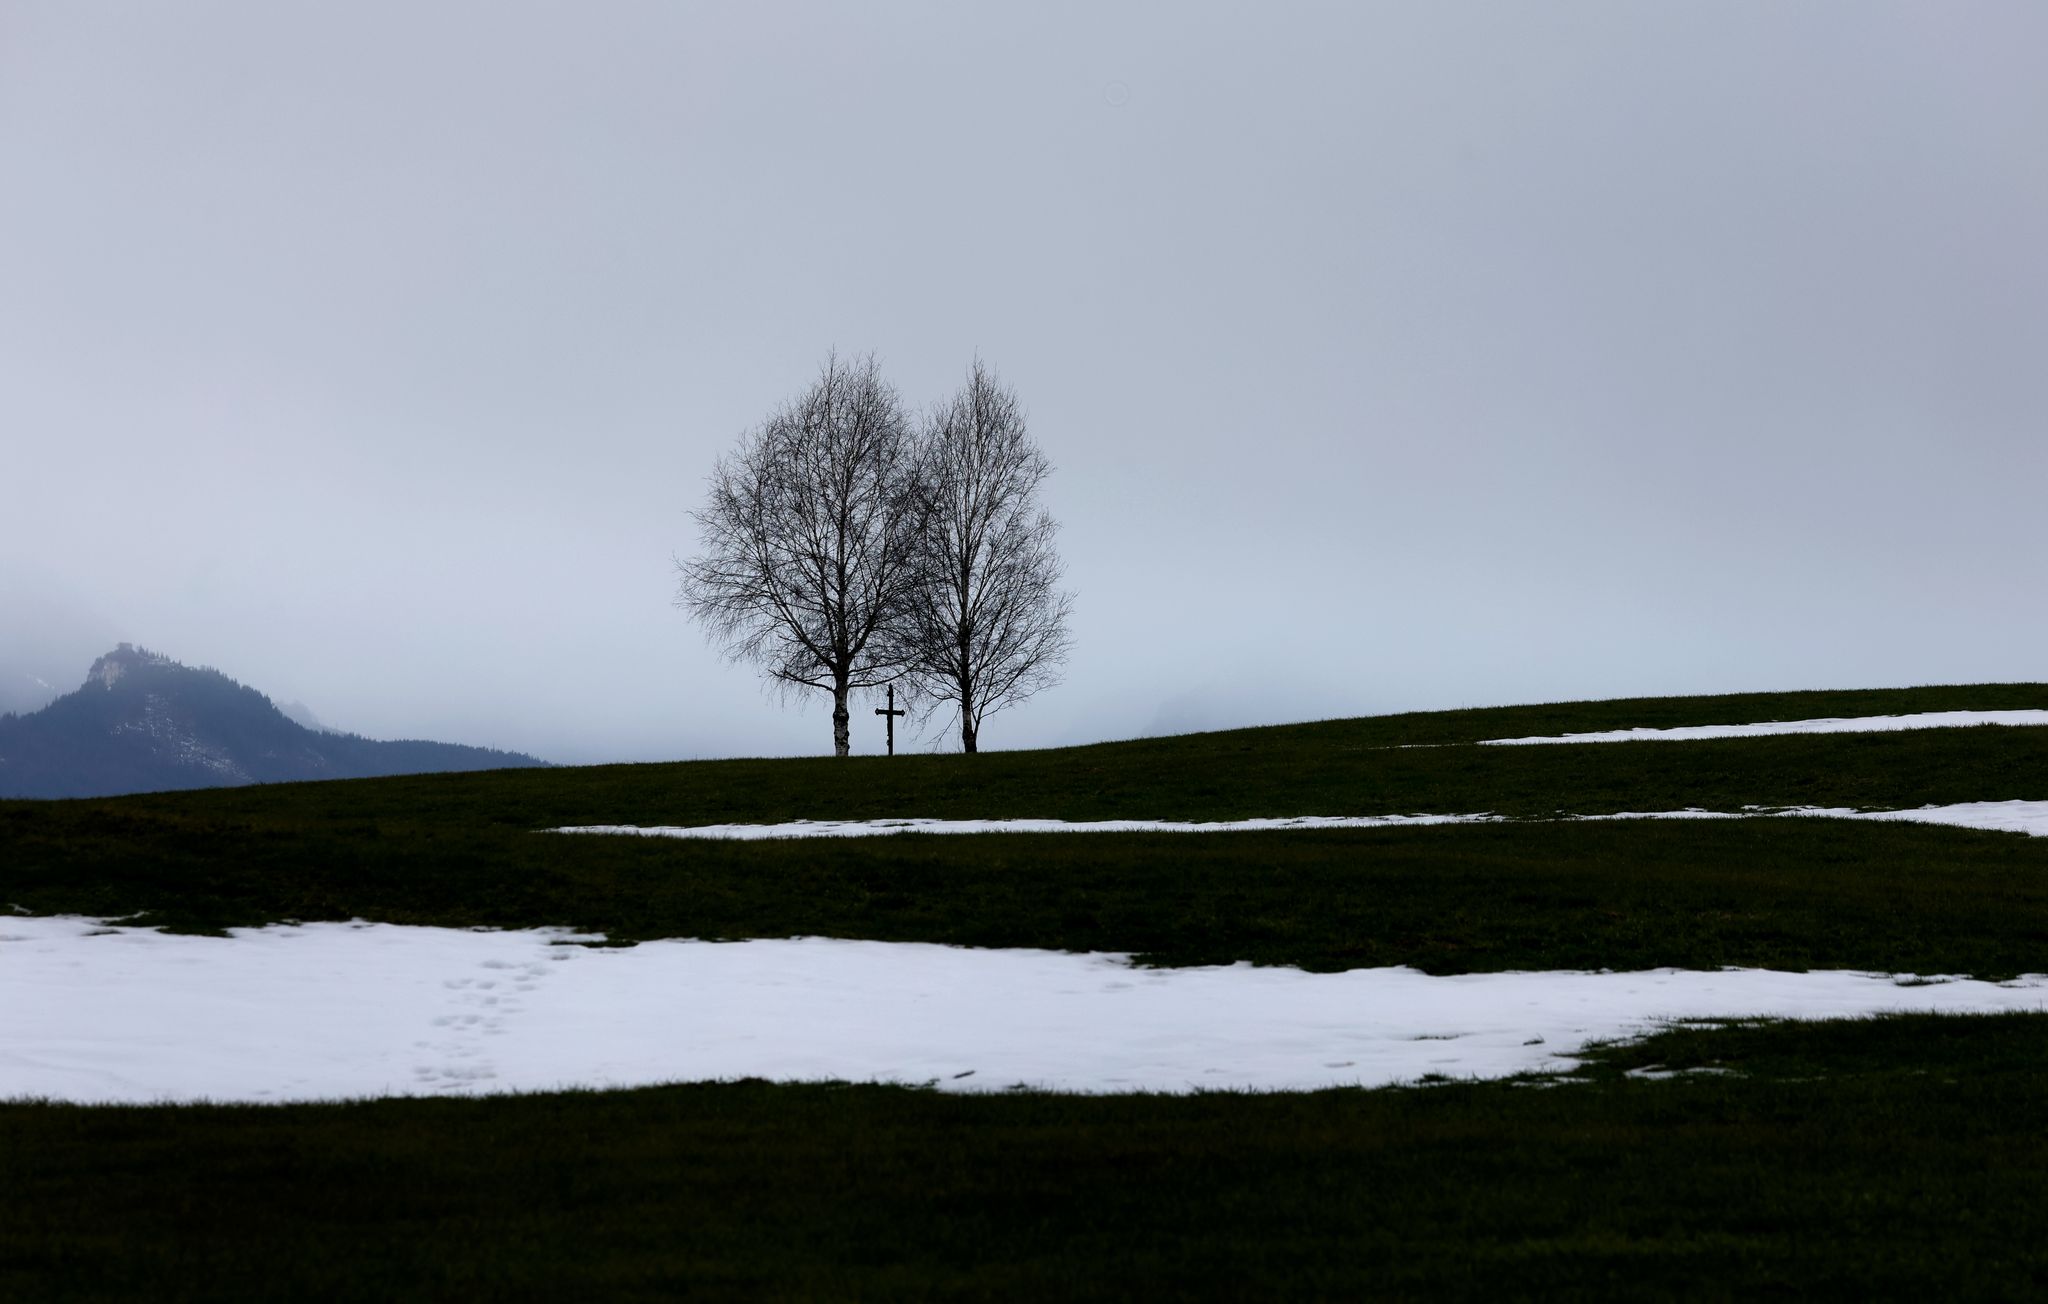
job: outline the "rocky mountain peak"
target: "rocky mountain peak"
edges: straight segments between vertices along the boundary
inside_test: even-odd
[[[104,689],[110,689],[129,671],[144,666],[173,664],[168,658],[122,641],[113,651],[99,657],[90,668],[86,681],[87,688],[95,684]]]

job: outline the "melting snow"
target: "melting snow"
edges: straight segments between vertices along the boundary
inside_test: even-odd
[[[906,819],[797,821],[778,824],[729,824],[698,826],[595,825],[560,827],[547,832],[655,837],[752,840],[778,838],[849,837],[919,834],[1182,832],[1187,833],[1325,829],[1359,829],[1501,822],[1503,817],[1492,814],[1266,818],[1209,822],[1175,822],[1152,820],[1067,821],[1048,819]],[[1721,819],[1796,816],[1923,822],[2048,836],[2048,801],[2015,800],[1926,807],[1906,810],[1862,812],[1846,808],[1807,807],[1718,812],[1695,809],[1565,817],[1584,820]]]
[[[1888,812],[1816,812],[1836,815],[1840,817],[1870,820],[1897,820],[1942,824],[1977,829],[2024,833],[2036,836],[2048,836],[2048,801],[2013,801],[1966,803]]]
[[[1500,817],[1489,814],[1466,815],[1308,816],[1205,822],[1179,822],[1133,819],[1083,821],[1031,818],[1009,819],[952,819],[918,818],[858,820],[801,820],[777,824],[731,824],[696,826],[593,825],[556,828],[547,832],[745,840],[781,838],[854,837],[906,834],[1212,832],[1376,828],[1499,821]]]
[[[2025,709],[2000,711],[1953,711],[1884,716],[1814,719],[1794,721],[1660,728],[1637,728],[1599,732],[1484,740],[1480,745],[1519,745],[1643,741],[1683,741],[1768,735],[1890,731],[1986,725],[2019,726],[2048,726],[2048,710]]]
[[[1859,811],[1847,808],[1816,808],[1754,809],[1734,814],[1696,810],[1649,813],[1628,813],[1573,817],[1588,820],[1656,819],[1720,819],[1774,816],[1800,816],[1875,821],[1897,821],[1927,823],[1985,830],[2048,836],[2048,801],[2015,801],[1966,803],[1889,811]]]
[[[1564,1066],[1573,1050],[1675,1018],[1859,1015],[1888,1010],[1968,1012],[2048,1009],[2048,977],[2004,984],[1958,979],[1911,986],[1881,974],[1760,970],[1520,973],[1430,977],[1404,967],[1319,975],[1286,968],[1132,969],[1124,956],[814,939],[646,943],[627,949],[577,947],[563,931],[485,932],[360,923],[265,927],[220,938],[171,936],[75,918],[0,918],[0,1096],[90,1101],[210,1100],[268,1101],[449,1094],[738,1078],[880,1080],[971,1091],[1026,1085],[1081,1092],[1222,1088],[1301,1089],[1446,1077],[1494,1077]]]

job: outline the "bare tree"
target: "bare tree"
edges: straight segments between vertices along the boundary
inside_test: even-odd
[[[819,689],[832,693],[835,755],[850,753],[849,692],[890,682],[901,674],[900,646],[885,635],[913,575],[907,514],[913,504],[914,439],[896,391],[881,377],[873,356],[843,361],[833,354],[808,389],[742,438],[738,449],[719,460],[711,478],[709,502],[693,516],[701,530],[702,553],[681,563],[677,601],[732,660],[758,663],[769,678],[792,690]]]
[[[924,698],[951,705],[957,714],[963,751],[974,753],[986,715],[1023,701],[1057,682],[1071,642],[1067,628],[1073,596],[1058,589],[1063,569],[1054,547],[1058,524],[1039,504],[1038,489],[1053,468],[1029,436],[1018,397],[977,358],[964,387],[929,417],[917,477],[918,512],[910,523],[918,572],[897,628],[909,677]]]

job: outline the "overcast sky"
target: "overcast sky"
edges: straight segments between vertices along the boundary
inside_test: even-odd
[[[830,706],[782,707],[669,604],[712,460],[810,377],[828,350],[872,352],[914,405],[943,397],[978,350],[1019,392],[1056,471],[1046,487],[1079,603],[1066,684],[984,727],[984,747],[1033,746],[1245,723],[1587,696],[2048,678],[2048,76],[2048,5],[2013,3],[1800,3],[782,4],[0,0],[0,674],[75,683],[116,638],[214,667],[353,731],[497,745],[568,761],[827,751]],[[863,705],[855,750],[882,741]]]

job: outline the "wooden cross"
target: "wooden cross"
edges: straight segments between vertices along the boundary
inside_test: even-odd
[[[875,708],[875,714],[886,717],[888,755],[894,757],[894,721],[896,717],[906,715],[906,710],[894,708],[894,688],[892,683],[888,688],[887,708]]]

